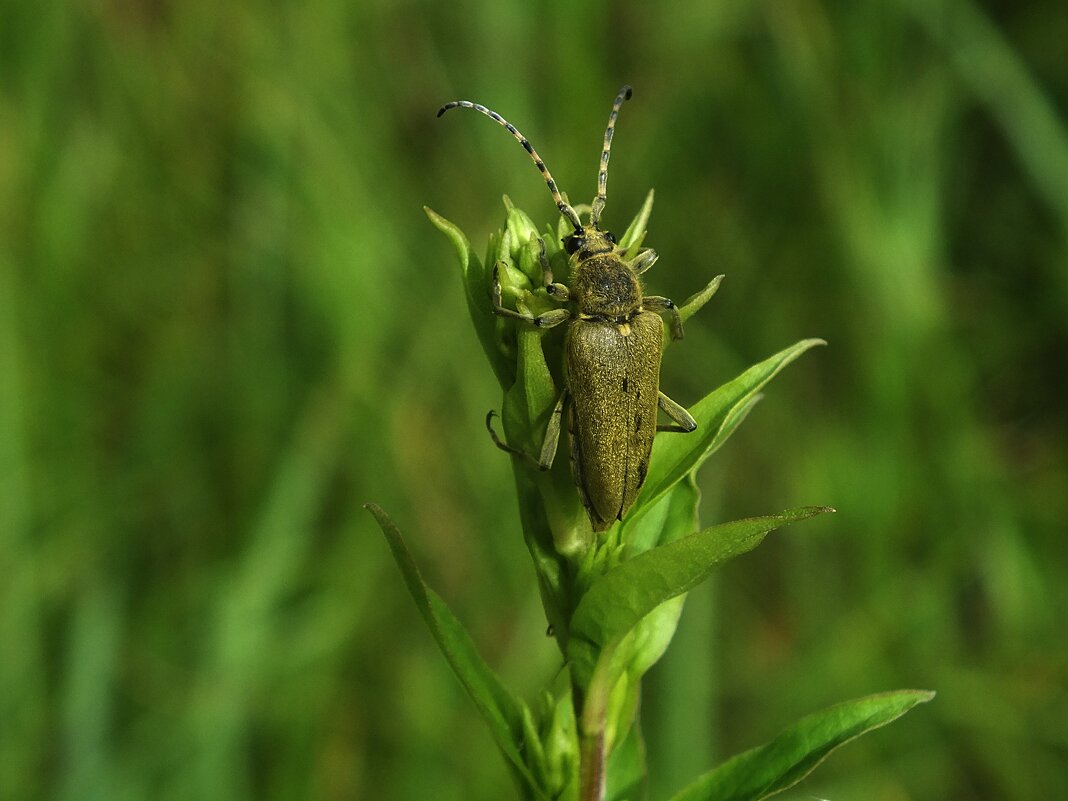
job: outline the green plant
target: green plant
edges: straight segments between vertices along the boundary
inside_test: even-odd
[[[512,459],[524,537],[533,559],[546,615],[565,665],[534,705],[510,694],[478,655],[473,642],[439,596],[425,584],[396,526],[379,506],[368,504],[383,530],[410,591],[439,646],[490,727],[523,799],[635,799],[645,797],[644,752],[638,716],[641,678],[664,653],[674,633],[687,592],[725,561],[753,549],[774,529],[834,510],[824,507],[808,507],[701,528],[695,471],[733,432],[760,398],[761,389],[783,368],[822,340],[806,339],[778,352],[707,395],[691,408],[699,429],[689,436],[657,436],[645,485],[626,518],[600,533],[593,532],[564,458],[542,473],[521,459]],[[534,316],[551,307],[542,288],[538,232],[529,217],[506,200],[506,225],[490,239],[486,260],[480,261],[460,229],[428,209],[430,219],[452,242],[458,255],[471,318],[488,360],[504,391],[502,418],[508,442],[528,452],[536,451],[562,386],[559,334],[494,317],[491,290],[495,269],[509,307]],[[923,691],[899,691],[850,701],[805,718],[765,745],[733,758],[676,793],[674,801],[755,801],[794,785],[839,745],[894,719],[933,695]],[[653,199],[652,192],[619,242],[630,258],[637,253],[644,239]],[[567,270],[567,257],[558,244],[569,229],[563,220],[543,237],[550,264],[558,275]],[[721,275],[679,307],[683,321],[699,310],[718,289]]]

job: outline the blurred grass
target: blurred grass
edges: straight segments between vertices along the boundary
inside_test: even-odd
[[[428,573],[510,684],[529,695],[555,671],[501,458],[481,430],[484,411],[499,402],[467,322],[450,249],[421,213],[426,203],[465,228],[477,246],[502,219],[501,193],[548,220],[554,211],[537,173],[508,136],[475,116],[434,121],[440,103],[461,96],[493,106],[527,133],[576,203],[591,197],[605,114],[620,83],[636,87],[619,123],[606,223],[628,220],[651,184],[658,189],[649,242],[662,254],[649,286],[679,299],[722,271],[728,282],[665,362],[663,383],[685,404],[788,342],[818,334],[832,346],[789,372],[702,477],[708,521],[815,503],[836,505],[839,516],[764,545],[691,599],[676,645],[651,678],[644,707],[656,799],[724,756],[763,741],[801,715],[847,697],[898,686],[933,687],[940,696],[921,711],[838,755],[788,798],[1043,799],[1068,797],[1068,650],[1061,621],[1068,604],[1068,404],[1064,403],[1068,305],[1068,77],[1063,60],[1068,8],[1056,3],[896,2],[846,5],[810,0],[679,4],[668,14],[641,4],[336,3],[2,3],[0,7],[0,701],[0,799],[504,798],[511,792],[490,741],[425,634],[362,502],[372,498],[395,514]]]

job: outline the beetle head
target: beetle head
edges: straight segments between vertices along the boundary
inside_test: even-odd
[[[566,253],[570,256],[577,254],[580,260],[585,259],[597,254],[612,252],[616,246],[616,238],[611,232],[599,230],[594,224],[590,224],[563,237],[561,241]]]

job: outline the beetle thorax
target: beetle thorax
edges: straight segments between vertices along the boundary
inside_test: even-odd
[[[571,286],[571,291],[581,314],[621,322],[629,320],[640,309],[642,302],[642,290],[640,281],[634,270],[615,253],[609,252],[592,256],[578,262]]]

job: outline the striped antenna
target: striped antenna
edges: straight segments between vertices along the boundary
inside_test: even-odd
[[[439,117],[452,108],[461,107],[475,110],[489,117],[507,129],[520,143],[530,155],[543,176],[557,206],[562,215],[568,219],[577,231],[581,230],[582,226],[577,213],[562,197],[553,178],[542,160],[526,138],[510,123],[498,114],[482,105],[464,100],[448,102],[438,110],[437,115]]]
[[[597,194],[592,204],[591,222],[594,227],[598,226],[601,214],[606,202],[606,193],[607,173],[614,130],[616,120],[622,104],[632,96],[632,89],[628,84],[621,88],[613,104],[604,136],[603,150],[601,155]]]

